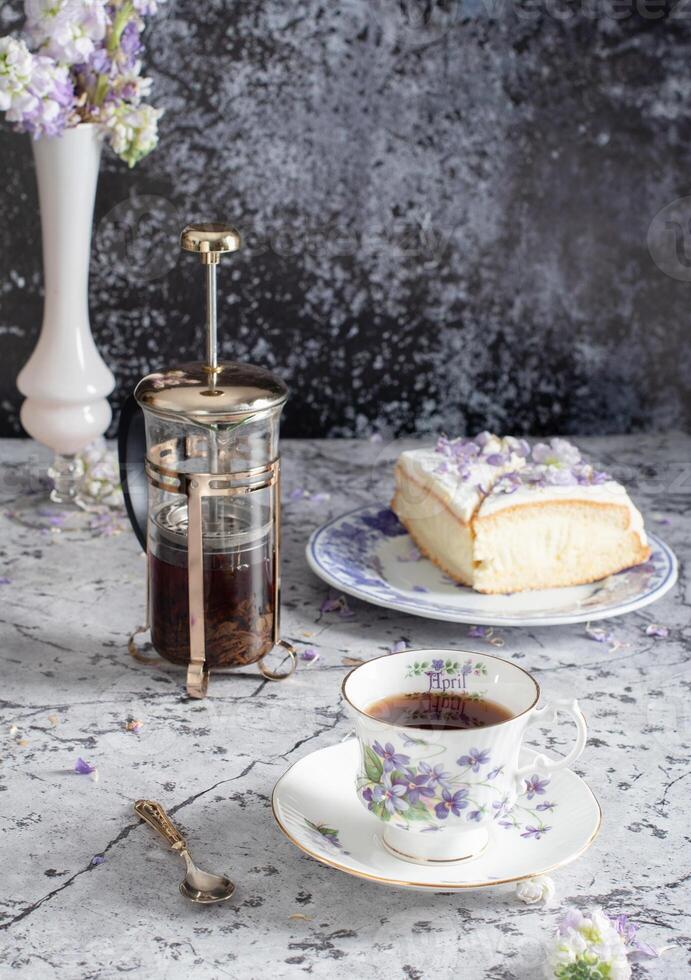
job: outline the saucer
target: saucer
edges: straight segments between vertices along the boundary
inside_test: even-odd
[[[540,780],[538,792],[524,793],[510,811],[498,807],[488,848],[474,859],[441,865],[417,864],[396,857],[384,846],[381,835],[382,823],[357,800],[354,783],[360,750],[355,738],[314,752],[295,763],[277,781],[272,798],[273,815],[284,834],[302,851],[324,864],[354,876],[379,883],[423,890],[430,889],[444,891],[484,887],[512,882],[551,872],[575,859],[585,851],[597,835],[601,821],[600,806],[584,780],[566,768]],[[538,753],[529,749],[522,749],[521,764],[530,763]]]
[[[496,595],[481,594],[454,581],[418,552],[407,532],[391,509],[375,504],[361,507],[335,518],[318,528],[309,539],[306,550],[307,562],[317,575],[337,590],[382,607],[436,620],[491,626],[516,626],[533,627],[595,621],[638,610],[658,600],[673,587],[677,579],[677,559],[667,545],[652,533],[648,534],[652,554],[647,562],[596,582],[578,586]]]

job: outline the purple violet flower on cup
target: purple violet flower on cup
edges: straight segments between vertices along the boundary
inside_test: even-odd
[[[479,772],[480,766],[486,764],[490,759],[490,753],[485,750],[480,750],[473,747],[468,754],[462,756],[457,760],[459,766],[470,766],[471,770],[476,773]]]
[[[375,803],[382,803],[391,816],[408,808],[408,802],[404,799],[406,792],[405,786],[397,783],[392,785],[390,773],[384,772],[381,783],[373,787],[372,794],[372,798]]]
[[[463,788],[453,793],[449,790],[445,789],[442,790],[442,800],[435,806],[435,812],[438,819],[446,819],[451,812],[456,816],[460,816],[462,810],[468,807],[468,790]]]
[[[385,772],[390,772],[394,769],[408,765],[410,761],[410,757],[402,753],[397,753],[392,743],[387,742],[383,748],[378,741],[374,741],[372,748],[383,760],[383,768]]]

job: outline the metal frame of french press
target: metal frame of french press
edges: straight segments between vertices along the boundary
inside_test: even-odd
[[[203,543],[202,498],[245,494],[271,487],[273,496],[273,532],[274,612],[272,633],[273,649],[279,645],[284,648],[291,660],[290,669],[284,673],[273,672],[263,664],[263,656],[258,662],[259,671],[269,680],[283,680],[294,672],[297,662],[292,645],[279,637],[280,614],[280,458],[266,465],[232,473],[187,473],[173,468],[178,459],[179,439],[174,439],[153,446],[146,452],[145,469],[150,485],[166,492],[181,494],[187,497],[188,526],[187,542],[190,655],[186,681],[188,694],[194,698],[204,698],[208,691],[209,667],[206,661],[205,640]],[[186,227],[181,234],[181,246],[184,250],[197,253],[206,269],[207,304],[206,309],[206,361],[204,368],[209,377],[209,391],[213,391],[219,371],[217,345],[216,269],[222,253],[236,251],[240,245],[239,235],[229,227],[213,225],[199,225]],[[189,437],[185,438],[184,459],[213,455],[214,440],[211,430],[207,437]],[[151,554],[150,528],[147,521],[147,555]],[[150,623],[149,596],[147,595],[147,612]],[[214,670],[228,670],[222,667]]]

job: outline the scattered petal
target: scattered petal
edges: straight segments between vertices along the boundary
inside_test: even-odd
[[[17,744],[21,747],[26,747],[30,744],[29,743],[27,739],[18,739]]]
[[[97,783],[100,779],[100,775],[98,769],[95,768],[90,774],[89,777],[93,782]]]
[[[609,643],[613,642],[613,634],[604,628],[598,627],[593,627],[587,622],[585,629],[586,635],[593,641],[601,643]]]
[[[92,766],[80,757],[79,756],[75,764],[74,769],[75,773],[87,775],[92,773],[96,771],[96,767]]]
[[[106,858],[102,855],[95,855],[92,859],[90,863],[91,866],[97,866],[105,862]]]
[[[545,875],[523,880],[517,883],[516,890],[517,897],[524,903],[529,905],[541,903],[548,906],[553,901],[556,891],[553,880],[549,876]]]
[[[314,662],[320,658],[319,652],[313,647],[306,647],[299,655],[299,659],[306,663],[310,663]]]
[[[331,596],[326,598],[322,603],[320,607],[320,613],[338,612],[340,619],[352,619],[355,614],[349,607],[346,597],[343,595],[335,597]]]
[[[491,637],[493,633],[493,629],[492,627],[477,625],[471,625],[468,630],[469,637],[474,638],[487,638]]]
[[[7,585],[11,584],[11,579],[5,576],[1,576],[3,577],[0,577],[0,585]]]
[[[294,913],[289,916],[289,920],[312,921],[312,917],[306,915],[302,913]]]
[[[48,720],[53,727],[56,727],[60,722],[60,720],[58,716],[53,714],[48,716]]]
[[[134,733],[138,733],[143,727],[143,722],[139,720],[135,719],[129,719],[126,724],[126,730]]]
[[[298,487],[298,488],[293,489],[289,495],[289,500],[296,501],[306,499],[309,495],[307,491],[303,488]]]
[[[348,666],[358,666],[366,662],[364,659],[355,657],[343,657],[341,661],[343,665]]]
[[[13,736],[17,733],[18,729],[16,725],[12,724],[9,729],[9,734]]]
[[[647,636],[659,638],[667,638],[670,633],[670,629],[664,625],[652,623],[646,627],[645,632]]]
[[[410,649],[410,646],[406,639],[402,639],[395,642],[387,649],[390,654],[396,654]]]

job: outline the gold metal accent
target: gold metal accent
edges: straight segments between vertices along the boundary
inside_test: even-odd
[[[220,422],[238,423],[251,418],[259,418],[280,408],[287,400],[288,390],[285,384],[264,368],[237,362],[220,363],[212,372],[206,364],[192,363],[182,364],[178,368],[164,372],[155,372],[141,379],[135,390],[135,397],[142,407],[160,417],[199,423]]]
[[[137,800],[134,804],[134,809],[137,814],[166,840],[174,850],[180,850],[188,846],[184,837],[171,820],[163,807],[155,801],[149,800]]]
[[[211,256],[215,257],[216,263],[220,254],[237,251],[241,246],[241,237],[237,230],[231,226],[220,223],[213,222],[186,226],[183,230],[180,237],[180,246],[184,250],[196,253],[202,256],[209,256],[209,261],[214,261]]]
[[[357,878],[395,886],[434,890],[440,892],[485,888],[522,881],[534,877],[535,872],[489,881],[471,882],[459,884],[431,882],[406,881],[360,872],[311,850],[293,836],[278,816],[275,800],[279,784],[284,780],[293,767],[303,760],[296,760],[278,780],[272,793],[271,802],[272,814],[278,826],[288,840],[304,853],[325,865]],[[600,831],[602,822],[602,810],[598,800],[588,785],[583,781],[585,787],[588,791],[597,807],[598,813],[597,824],[591,835],[581,848],[566,859],[539,871],[538,875],[545,875],[567,865],[580,857],[591,845]]]
[[[358,670],[380,659],[390,659],[394,657],[407,655],[415,653],[430,652],[436,648],[413,648],[393,654],[386,654],[378,656],[359,664],[347,673],[341,685],[341,696],[354,711],[366,718],[371,719],[366,710],[358,707],[346,696],[346,685],[350,677]],[[536,695],[531,705],[521,712],[502,722],[495,724],[506,724],[522,716],[533,709],[539,700],[541,693],[540,685],[529,672],[517,664],[497,656],[475,651],[454,650],[445,652],[451,652],[455,655],[461,655],[466,654],[471,657],[479,657],[497,660],[507,664],[524,673],[534,685],[536,689]],[[390,722],[378,718],[377,723],[391,727],[400,727]]]
[[[264,656],[259,660],[257,664],[259,670],[266,679],[273,681],[281,681],[286,679],[294,673],[297,667],[297,659],[294,647],[287,640],[278,640],[275,646],[281,646],[287,651],[291,661],[290,668],[285,672],[280,672],[272,671],[263,664]]]
[[[208,688],[208,668],[205,661],[205,629],[202,506],[202,488],[198,479],[190,479],[187,485],[188,505],[188,526],[187,543],[189,614],[190,660],[187,675],[187,691],[191,698],[205,698]]]
[[[140,663],[147,665],[156,665],[163,660],[156,653],[155,656],[148,656],[140,651],[135,642],[136,637],[149,631],[149,622],[136,628],[129,636],[127,645],[128,651],[133,658]],[[147,576],[147,594],[148,592],[148,574]],[[147,595],[147,611],[148,609],[148,593]]]

